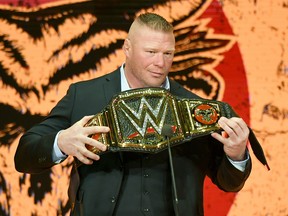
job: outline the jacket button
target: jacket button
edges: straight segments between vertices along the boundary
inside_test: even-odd
[[[46,157],[42,157],[38,158],[38,163],[42,163],[46,161]]]
[[[111,203],[115,203],[116,199],[114,196],[111,198]]]

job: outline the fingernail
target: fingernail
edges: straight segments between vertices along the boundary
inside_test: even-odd
[[[107,147],[108,146],[104,145],[103,144],[102,151],[106,151]]]

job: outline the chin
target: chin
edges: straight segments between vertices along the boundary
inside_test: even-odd
[[[157,79],[157,81],[147,83],[147,86],[152,87],[161,87],[162,85],[165,81],[165,79],[160,79],[162,80]]]

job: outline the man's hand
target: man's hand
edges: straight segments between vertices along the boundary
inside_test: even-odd
[[[88,165],[93,163],[93,160],[98,160],[100,159],[99,155],[95,154],[87,149],[85,145],[89,145],[97,148],[102,151],[106,151],[106,146],[102,143],[94,139],[88,137],[89,135],[99,133],[105,133],[109,132],[109,127],[102,126],[98,126],[84,127],[84,125],[94,116],[85,116],[80,120],[70,127],[65,130],[61,131],[58,137],[58,145],[61,151],[67,155],[75,156],[81,162]]]
[[[228,157],[232,160],[236,161],[240,161],[245,159],[245,152],[249,134],[249,130],[246,124],[243,119],[235,117],[233,117],[229,119],[225,117],[221,117],[218,122],[219,126],[224,130],[222,134],[214,133],[211,134],[213,138],[217,139],[219,141],[223,144],[224,151]]]

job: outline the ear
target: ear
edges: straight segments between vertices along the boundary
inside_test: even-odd
[[[123,47],[122,47],[125,54],[127,57],[129,54],[129,52],[131,48],[131,40],[130,42],[129,38],[126,38],[124,42]]]

